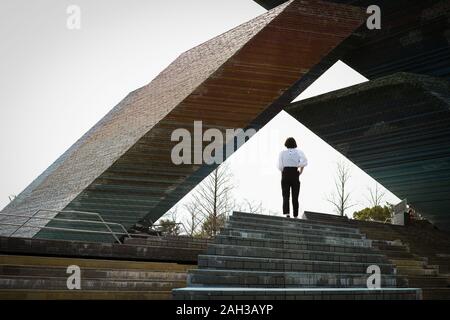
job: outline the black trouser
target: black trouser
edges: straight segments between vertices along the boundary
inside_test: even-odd
[[[293,214],[296,218],[298,215],[299,204],[298,199],[300,189],[299,172],[297,167],[285,167],[283,170],[281,184],[282,188],[283,204],[283,214],[289,215],[289,202],[290,192],[292,189],[292,196]]]

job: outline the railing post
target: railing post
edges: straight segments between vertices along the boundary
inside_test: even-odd
[[[9,236],[9,237],[13,237],[13,235],[27,223],[39,212],[41,211],[39,210],[38,210],[30,216],[23,224],[19,227],[10,235]]]

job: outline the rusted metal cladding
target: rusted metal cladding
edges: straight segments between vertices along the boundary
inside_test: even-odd
[[[55,209],[92,211],[101,213],[106,220],[121,223],[128,227],[145,217],[155,221],[213,170],[216,166],[190,164],[174,165],[171,159],[171,151],[176,142],[171,142],[171,131],[183,127],[192,132],[194,120],[203,122],[203,130],[213,127],[224,131],[228,128],[259,128],[266,123],[300,91],[331,64],[336,51],[342,50],[339,45],[364,22],[364,15],[359,8],[318,1],[291,1],[257,18],[184,53],[148,85],[132,93],[106,116],[78,142],[48,171],[19,196],[17,201],[6,208],[8,212],[30,212],[39,207],[49,207]],[[41,230],[37,236],[58,238],[66,236],[52,231]],[[53,221],[48,225],[58,225]]]
[[[450,82],[443,79],[404,73],[400,73],[295,103],[289,106],[286,111],[383,185],[402,199],[407,198],[408,202],[426,218],[441,229],[450,230]]]

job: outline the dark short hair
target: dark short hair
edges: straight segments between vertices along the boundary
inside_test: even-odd
[[[295,139],[292,137],[288,137],[290,138],[287,138],[285,143],[285,147],[290,148],[297,148],[297,145]]]

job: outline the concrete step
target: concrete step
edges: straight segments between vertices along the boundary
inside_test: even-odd
[[[362,236],[359,232],[345,232],[329,230],[321,229],[317,229],[303,228],[293,223],[285,222],[281,225],[271,224],[265,223],[261,223],[257,221],[253,222],[246,221],[246,219],[235,218],[231,217],[229,221],[226,223],[226,227],[232,229],[232,228],[243,229],[262,230],[282,232],[297,234],[301,234],[315,236],[324,236],[324,235],[337,237],[348,238],[353,238],[360,239]]]
[[[408,283],[408,285],[412,287],[429,288],[443,288],[450,287],[447,277],[437,276],[409,276],[407,277]]]
[[[202,288],[192,288],[173,289],[174,300],[236,300],[242,299],[249,300],[418,300],[422,297],[420,289],[393,288],[377,289],[347,288],[307,288],[303,289],[299,288],[236,288],[230,287]]]
[[[288,259],[280,259],[266,258],[226,256],[212,255],[199,255],[198,260],[198,267],[201,269],[225,269],[232,270],[277,271],[312,272],[329,273],[366,273],[368,267],[371,263],[357,263],[341,262],[319,261]],[[395,267],[391,264],[383,264],[379,263],[378,266],[380,267],[382,274],[395,274]]]
[[[400,259],[396,258],[398,259],[389,259],[390,261],[398,267],[400,266],[409,267],[419,268],[423,268],[427,266],[427,263],[422,259]]]
[[[373,246],[380,248],[382,250],[391,251],[389,250],[396,251],[400,251],[409,252],[409,247],[402,242],[398,241],[384,241],[376,240],[372,238],[368,237],[372,240]]]
[[[220,244],[242,246],[247,246],[271,248],[281,250],[305,250],[329,252],[346,253],[381,253],[369,246],[354,246],[342,244],[335,244],[293,240],[280,239],[264,238],[260,239],[256,238],[245,238],[238,236],[221,235],[216,236],[215,243]]]
[[[310,220],[315,220],[335,222],[338,223],[338,222],[343,223],[348,223],[349,221],[348,217],[334,214],[322,213],[317,212],[305,211],[303,214],[304,218]]]
[[[335,226],[327,224],[323,224],[319,222],[315,221],[311,221],[304,219],[299,218],[299,219],[290,218],[286,218],[282,216],[273,216],[257,214],[253,214],[240,212],[233,212],[232,217],[248,219],[255,219],[261,222],[272,223],[292,223],[300,226],[306,228],[330,230],[345,232],[352,232],[357,233],[359,232],[357,228],[351,225],[347,226]]]
[[[81,276],[81,286],[82,290],[117,290],[138,291],[142,290],[151,291],[169,291],[174,288],[184,287],[187,283],[184,281],[163,281],[159,280],[155,281],[147,281],[143,280],[139,281],[132,281],[128,279],[117,280],[101,279],[86,279]],[[52,277],[18,276],[8,276],[2,275],[0,279],[0,290],[5,289],[28,289],[51,290],[62,290],[67,289],[67,277]]]
[[[212,244],[208,246],[206,254],[211,255],[236,256],[251,257],[259,257],[283,259],[313,260],[318,261],[354,262],[364,262],[376,264],[377,263],[388,263],[388,261],[384,255],[376,253],[366,253],[362,254],[356,253],[346,253],[305,250],[299,250],[285,249],[281,250],[277,248],[266,248],[255,246],[242,246],[218,244]]]
[[[166,281],[186,281],[186,272],[161,271],[151,271],[135,269],[118,269],[96,268],[82,268],[81,270],[83,279],[102,279],[115,280],[120,279],[153,281],[157,280]],[[0,276],[23,276],[46,277],[67,277],[67,267],[41,266],[8,265],[0,265]]]
[[[5,265],[17,265],[40,266],[54,266],[67,267],[70,265],[76,265],[82,268],[96,268],[119,269],[125,269],[155,271],[175,271],[184,272],[196,266],[173,263],[151,262],[132,261],[112,260],[86,259],[51,257],[25,256],[13,255],[0,255],[0,264]]]
[[[265,231],[263,230],[241,229],[233,228],[234,229],[225,228],[220,231],[220,235],[225,236],[231,236],[243,238],[254,239],[274,239],[287,240],[301,242],[303,241],[308,242],[313,242],[325,244],[342,245],[354,246],[367,247],[371,247],[371,241],[366,239],[343,238],[339,237],[329,236],[314,236],[299,234],[283,232],[279,232],[270,230]]]
[[[428,269],[415,267],[403,266],[398,266],[396,267],[397,271],[397,274],[402,275],[424,276],[437,276],[439,272],[435,269]]]
[[[72,290],[46,290],[12,289],[10,290],[0,290],[0,300],[168,300],[172,299],[172,291],[118,291]]]
[[[77,241],[53,240],[48,240],[32,238],[14,238],[0,237],[0,253],[14,255],[33,255],[76,258],[97,259],[103,259],[153,261],[183,263],[189,263],[196,264],[197,256],[201,251],[199,249],[183,247],[178,248],[165,246],[133,245],[110,243],[97,243]]]
[[[410,253],[411,252],[402,251],[386,250],[382,250],[381,248],[380,252],[381,252],[389,258],[394,259],[413,259],[416,257],[415,255]]]
[[[338,226],[345,227],[353,227],[350,221],[352,221],[346,217],[343,217],[335,215],[330,214],[310,213],[312,212],[305,211],[303,215],[303,219],[307,220],[307,221],[320,223],[326,225]]]
[[[257,271],[202,269],[200,270],[193,270],[188,273],[188,286],[193,287],[206,287],[210,286],[231,287],[263,287],[270,288],[291,287],[304,288],[321,287],[332,288],[367,287],[368,274],[321,273],[295,272],[279,272]],[[381,287],[396,287],[397,283],[397,277],[390,275],[382,275]]]
[[[130,245],[155,246],[159,246],[177,248],[181,248],[196,249],[200,250],[205,249],[209,241],[205,239],[199,239],[188,237],[181,236],[179,237],[162,237],[151,236],[144,238],[125,238],[125,244]]]
[[[422,289],[423,293],[423,299],[426,300],[450,300],[450,288],[424,288]]]
[[[278,226],[280,227],[283,226],[293,227],[318,231],[338,232],[345,233],[355,233],[360,234],[360,229],[353,227],[336,227],[331,225],[325,224],[321,224],[314,222],[312,223],[307,220],[303,219],[288,218],[254,214],[245,216],[234,214],[228,219],[231,221],[252,223],[259,224]]]

